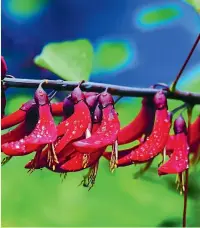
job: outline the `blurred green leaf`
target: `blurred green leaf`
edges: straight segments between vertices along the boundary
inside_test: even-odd
[[[200,4],[199,0],[185,0],[185,2],[191,6],[191,8],[192,6],[194,10],[198,13],[200,13]]]
[[[88,80],[91,72],[92,67],[93,53],[93,48],[91,44],[88,40],[84,39],[82,40],[71,41],[67,41],[56,43],[50,43],[45,46],[42,51],[40,55],[39,55],[34,58],[34,62],[39,66],[44,68],[56,74],[65,80],[72,80],[77,81],[84,80]]]

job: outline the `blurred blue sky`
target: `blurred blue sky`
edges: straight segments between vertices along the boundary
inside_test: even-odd
[[[94,81],[136,86],[147,86],[160,81],[167,83],[171,82],[176,76],[200,30],[200,19],[198,13],[188,4],[181,0],[170,1],[166,0],[100,0],[59,0],[55,1],[47,0],[2,0],[2,54],[4,55],[9,67],[9,72],[17,77],[32,78],[51,78],[56,76],[38,68],[33,62],[33,57],[40,53],[45,44],[55,41],[72,40],[80,38],[88,38],[92,43],[97,53],[106,42],[110,44],[117,43],[125,54],[121,63],[117,64],[110,69],[102,68],[101,67],[94,71],[89,80]],[[188,68],[188,70],[200,63],[199,53],[200,47],[194,54]],[[112,57],[112,48],[111,53],[107,53]]]

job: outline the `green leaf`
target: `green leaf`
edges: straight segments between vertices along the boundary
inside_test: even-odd
[[[35,64],[48,70],[56,74],[65,80],[73,80],[75,81],[88,80],[91,72],[92,67],[93,53],[93,48],[91,44],[88,40],[84,39],[85,40],[67,41],[56,43],[50,43],[45,46],[42,51],[40,55],[36,56],[34,59]]]
[[[198,13],[200,13],[199,9],[200,11],[200,2],[197,0],[185,0],[186,3],[190,5],[191,5],[191,8],[192,6],[194,10]]]

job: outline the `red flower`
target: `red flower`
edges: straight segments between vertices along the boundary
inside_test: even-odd
[[[103,115],[101,124],[100,126],[94,134],[90,137],[89,138],[74,142],[73,144],[75,148],[79,151],[83,153],[91,153],[96,151],[96,150],[106,146],[111,145],[117,140],[117,136],[119,131],[120,125],[118,117],[118,115],[114,109],[113,105],[114,103],[112,97],[107,92],[100,94],[99,101],[102,111],[102,115]]]
[[[79,158],[78,154],[72,145],[72,143],[68,143],[58,154],[57,152],[57,157],[59,162],[58,164],[53,164],[48,155],[49,151],[49,148],[44,149],[43,151],[41,150],[36,154],[35,158],[26,165],[25,168],[32,169],[36,169],[46,167],[56,172],[67,172],[59,167],[66,162],[66,161],[71,160],[71,156],[73,157],[72,161],[69,163],[72,164],[76,157]],[[92,99],[88,99],[89,97],[86,99],[87,103],[90,108],[91,116],[93,121],[93,125],[92,130],[94,133],[96,131],[101,121],[101,112],[100,112],[98,107],[96,104],[98,97],[99,96],[95,95],[95,98],[93,94],[91,95]],[[65,108],[62,109],[67,111],[68,104],[70,109],[71,109],[71,102],[70,104],[69,99],[71,100],[70,95],[68,98],[64,100],[64,104]],[[55,150],[57,151],[56,149],[62,138],[62,136],[60,139],[59,137],[55,143]],[[76,164],[81,167],[82,170],[83,168],[83,163],[79,164],[77,161],[74,168],[76,172],[77,171]],[[72,117],[67,119],[68,123],[72,123],[71,127],[72,125],[73,127]],[[76,101],[75,108],[74,110],[77,111],[76,107],[81,107],[77,105],[82,101],[77,102],[77,99]],[[84,138],[86,134],[85,135],[85,131],[83,131],[81,137]],[[93,116],[95,115],[96,116],[95,121],[93,117]],[[79,155],[83,158],[83,153]],[[74,115],[76,119],[75,111]],[[83,99],[83,104],[84,104],[84,100]],[[95,105],[96,109],[94,110]],[[86,105],[85,108],[87,108],[88,109]]]
[[[159,167],[158,172],[159,175],[172,174],[178,174],[189,168],[189,157],[188,159],[189,151],[189,147],[187,141],[187,133],[186,124],[182,116],[180,116],[175,120],[174,125],[174,130],[175,134],[173,146],[173,152],[169,160],[165,163]]]
[[[189,141],[190,153],[194,154],[191,160],[192,163],[198,162],[199,158],[200,144],[200,116],[198,116],[196,120],[191,124],[189,131]],[[175,143],[175,135],[170,135],[168,139],[168,141],[166,145],[166,152],[169,157],[173,152],[174,147]]]
[[[91,120],[89,108],[85,102],[85,98],[83,92],[81,91],[79,86],[72,91],[71,95],[71,99],[74,104],[74,113],[68,118],[60,123],[57,128],[58,132],[58,137],[62,136],[62,137],[57,143],[55,147],[56,154],[60,153],[68,143],[82,136],[86,131],[91,124]]]
[[[28,154],[38,149],[46,144],[50,144],[54,142],[56,140],[57,136],[57,130],[50,110],[50,106],[48,96],[44,90],[42,89],[41,84],[36,91],[35,94],[35,101],[37,108],[39,111],[39,118],[37,123],[33,131],[27,136],[17,141],[12,142],[3,144],[2,147],[2,151],[6,154],[12,156],[18,156]]]
[[[1,136],[1,143],[3,144],[11,142],[21,140],[19,139],[23,138],[31,133],[35,127],[38,121],[39,116],[38,109],[36,106],[37,105],[32,105],[26,112],[26,114],[23,122],[22,122],[14,129],[2,135]]]
[[[114,108],[114,102],[112,97],[109,93],[105,92],[103,92],[99,97],[99,103],[100,107],[102,110],[102,121],[100,126],[97,130],[91,137],[78,141],[74,142],[73,145],[76,149],[78,151],[82,153],[86,154],[86,161],[87,159],[87,154],[90,154],[95,152],[100,149],[109,146],[107,145],[112,145],[113,149],[112,151],[112,155],[110,163],[111,170],[113,170],[116,165],[118,157],[118,148],[117,139],[118,133],[120,129],[120,123],[118,117],[118,115]]]
[[[7,66],[5,60],[3,56],[1,56],[1,80],[3,80],[6,75],[7,71]]]
[[[32,107],[34,107],[36,104],[34,99],[32,99],[21,105],[21,107],[16,111],[15,112],[8,115],[4,117],[1,121],[1,129],[3,130],[9,128],[22,122],[26,119],[27,114]],[[54,97],[56,93],[55,91],[52,91],[48,96],[50,101]],[[55,113],[56,111],[57,104],[53,104],[51,108]],[[32,121],[28,121],[29,125],[30,123]]]
[[[167,141],[170,128],[171,124],[171,117],[167,110],[167,102],[166,98],[162,92],[158,92],[155,96],[154,98],[154,102],[156,107],[156,111],[154,124],[153,129],[151,133],[146,139],[145,141],[136,146],[132,148],[120,151],[119,152],[117,167],[130,165],[134,163],[143,163],[153,159],[156,156],[163,151]],[[108,159],[111,159],[111,155],[105,151],[104,156],[104,157]]]
[[[140,111],[134,120],[133,120],[126,126],[121,129],[118,135],[118,144],[120,145],[132,142],[142,137],[144,134],[148,136],[148,135],[152,130],[153,125],[154,121],[155,113],[155,109],[154,105],[153,100],[152,98],[148,98],[144,97],[142,101],[142,106]]]

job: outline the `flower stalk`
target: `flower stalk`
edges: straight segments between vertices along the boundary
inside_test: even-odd
[[[187,227],[187,209],[188,193],[189,177],[189,169],[186,169],[185,172],[185,185],[184,198],[183,215],[182,228]],[[188,107],[187,111],[188,117],[188,132],[190,132],[191,125],[191,121],[192,115],[193,106],[189,107]],[[190,140],[190,134],[188,134],[188,143]]]
[[[96,92],[98,93],[103,92],[107,88],[109,93],[113,95],[121,96],[126,97],[143,97],[145,96],[152,97],[161,89],[149,88],[145,88],[131,87],[108,84],[91,82],[83,82],[80,87],[82,91],[92,92]],[[173,91],[175,92],[163,90],[163,92],[168,99],[180,100],[187,103],[194,104],[200,104],[200,93],[194,93],[186,91],[177,91],[179,90]],[[30,88],[37,88],[42,81],[44,81],[45,80],[30,79],[12,78],[5,77],[2,81],[5,86],[7,87]],[[50,88],[58,91],[63,90],[71,91],[80,84],[79,83],[79,82],[68,81],[56,80],[46,80],[47,83],[43,83],[43,88]]]
[[[199,34],[196,39],[187,57],[180,70],[177,76],[172,85],[172,91],[175,91],[176,90],[176,86],[179,80],[182,75],[183,72],[192,56],[192,55],[195,50],[197,46],[199,41],[200,41],[200,34]]]

